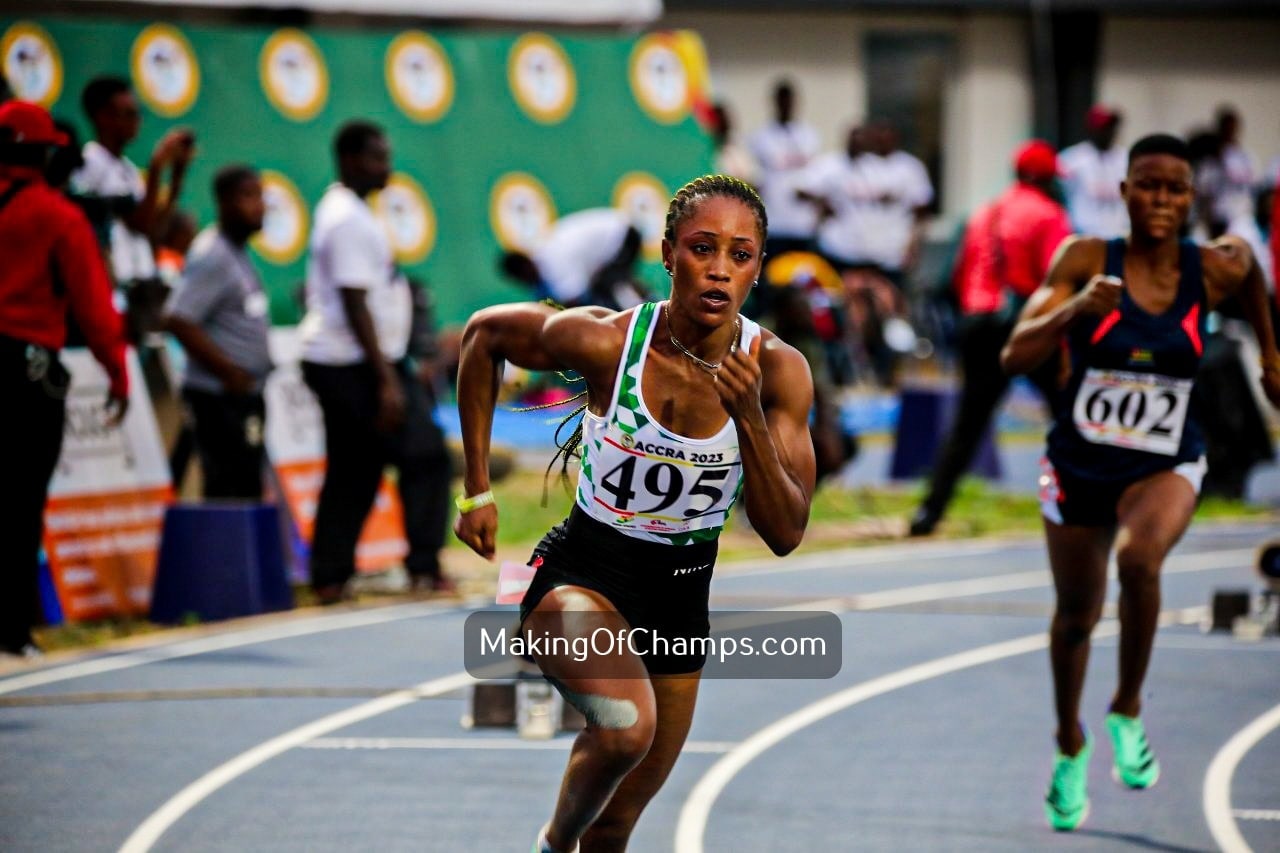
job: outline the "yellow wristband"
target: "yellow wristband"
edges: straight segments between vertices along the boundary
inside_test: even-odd
[[[459,511],[465,514],[487,505],[494,504],[496,500],[492,490],[487,490],[481,493],[468,497],[459,495],[455,500],[455,504]]]
[[[1280,358],[1268,360],[1264,358],[1261,361],[1261,368],[1263,372],[1280,372]]]

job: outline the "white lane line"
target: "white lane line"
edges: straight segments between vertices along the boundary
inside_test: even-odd
[[[1280,821],[1280,809],[1234,809],[1232,813],[1235,818],[1246,820],[1271,821]]]
[[[775,608],[780,611],[837,610],[874,610],[961,597],[1038,588],[1052,584],[1052,576],[1046,569],[943,582],[924,584],[857,595],[834,597]],[[1168,575],[1232,567],[1239,562],[1247,565],[1255,557],[1256,549],[1233,549],[1221,551],[1176,555],[1167,558],[1162,573]],[[1109,578],[1115,579],[1115,565],[1109,569]]]
[[[822,551],[788,557],[782,561],[772,558],[727,563],[723,571],[717,566],[717,579],[731,579],[790,573],[820,569],[847,568],[910,561],[922,561],[940,557],[953,558],[1006,552],[1013,548],[1039,546],[1043,539],[1027,538],[966,541],[945,541],[933,543],[903,543]]]
[[[1047,631],[976,648],[916,665],[854,685],[793,712],[751,735],[717,762],[697,783],[687,798],[679,816],[675,836],[675,853],[704,853],[703,840],[710,812],[720,794],[737,774],[757,757],[789,736],[840,711],[886,693],[961,670],[1043,649],[1048,645]],[[1207,608],[1196,607],[1162,614],[1160,624],[1193,624],[1202,618]],[[1118,622],[1111,621],[1097,625],[1093,634],[1094,638],[1114,635],[1119,630]]]
[[[456,605],[444,606],[425,603],[415,603],[352,613],[335,614],[207,637],[116,655],[107,656],[37,671],[0,680],[0,695],[38,686],[125,669],[147,664],[262,643],[357,627],[363,627],[419,617],[465,612]]]
[[[572,747],[575,737],[565,737],[548,740],[526,740],[509,737],[481,738],[419,738],[405,737],[401,738],[318,738],[302,745],[302,749],[355,750],[504,750],[566,751]],[[727,753],[737,745],[733,742],[715,741],[688,741],[681,752],[715,754]]]
[[[228,761],[191,783],[171,798],[139,825],[118,850],[122,853],[142,853],[149,850],[169,828],[211,794],[240,776],[288,750],[339,729],[406,705],[418,699],[440,695],[472,684],[474,680],[468,673],[462,672],[429,681],[321,718],[266,741]]]
[[[1277,705],[1236,733],[1215,755],[1209,766],[1204,779],[1202,806],[1214,841],[1224,853],[1247,853],[1251,849],[1240,832],[1232,813],[1231,802],[1231,781],[1238,763],[1255,745],[1280,725],[1280,705]]]

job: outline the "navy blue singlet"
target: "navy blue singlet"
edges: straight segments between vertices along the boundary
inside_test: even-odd
[[[1055,468],[1081,478],[1108,482],[1133,481],[1199,458],[1204,450],[1203,435],[1191,396],[1192,384],[1202,358],[1208,309],[1202,276],[1200,248],[1186,239],[1180,242],[1180,277],[1175,301],[1165,312],[1153,316],[1134,303],[1127,288],[1123,291],[1120,307],[1107,316],[1077,323],[1066,336],[1071,368],[1070,380],[1060,395],[1048,437],[1048,458]],[[1121,237],[1107,242],[1105,273],[1122,279],[1126,240]]]

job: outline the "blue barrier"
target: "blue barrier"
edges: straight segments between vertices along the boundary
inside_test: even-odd
[[[42,548],[39,559],[38,574],[38,588],[43,618],[46,625],[58,625],[63,623],[64,616],[53,579],[47,556]]]
[[[203,620],[216,620],[289,609],[293,606],[292,591],[288,581],[278,508],[272,504],[182,504],[171,506],[166,513],[152,599],[150,618],[157,623],[176,623],[193,616]]]
[[[956,391],[938,388],[904,388],[901,393],[901,407],[897,425],[894,450],[890,471],[890,479],[911,479],[927,475],[934,462],[936,454],[954,419],[955,406],[959,395]],[[968,470],[969,473],[998,481],[1002,476],[1000,460],[994,441],[994,425],[989,423]]]

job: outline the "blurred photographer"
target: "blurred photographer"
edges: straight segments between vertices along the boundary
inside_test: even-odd
[[[94,129],[95,139],[85,144],[82,153],[84,165],[71,176],[73,193],[91,199],[87,209],[99,211],[102,218],[95,222],[101,240],[108,250],[114,281],[128,299],[129,331],[135,340],[159,328],[160,312],[167,290],[158,277],[152,242],[159,224],[166,222],[180,195],[185,173],[195,151],[194,133],[182,127],[166,133],[153,149],[145,180],[137,166],[123,153],[139,133],[142,113],[127,80],[106,75],[92,80],[82,91],[82,106]],[[164,190],[166,170],[169,184]]]

